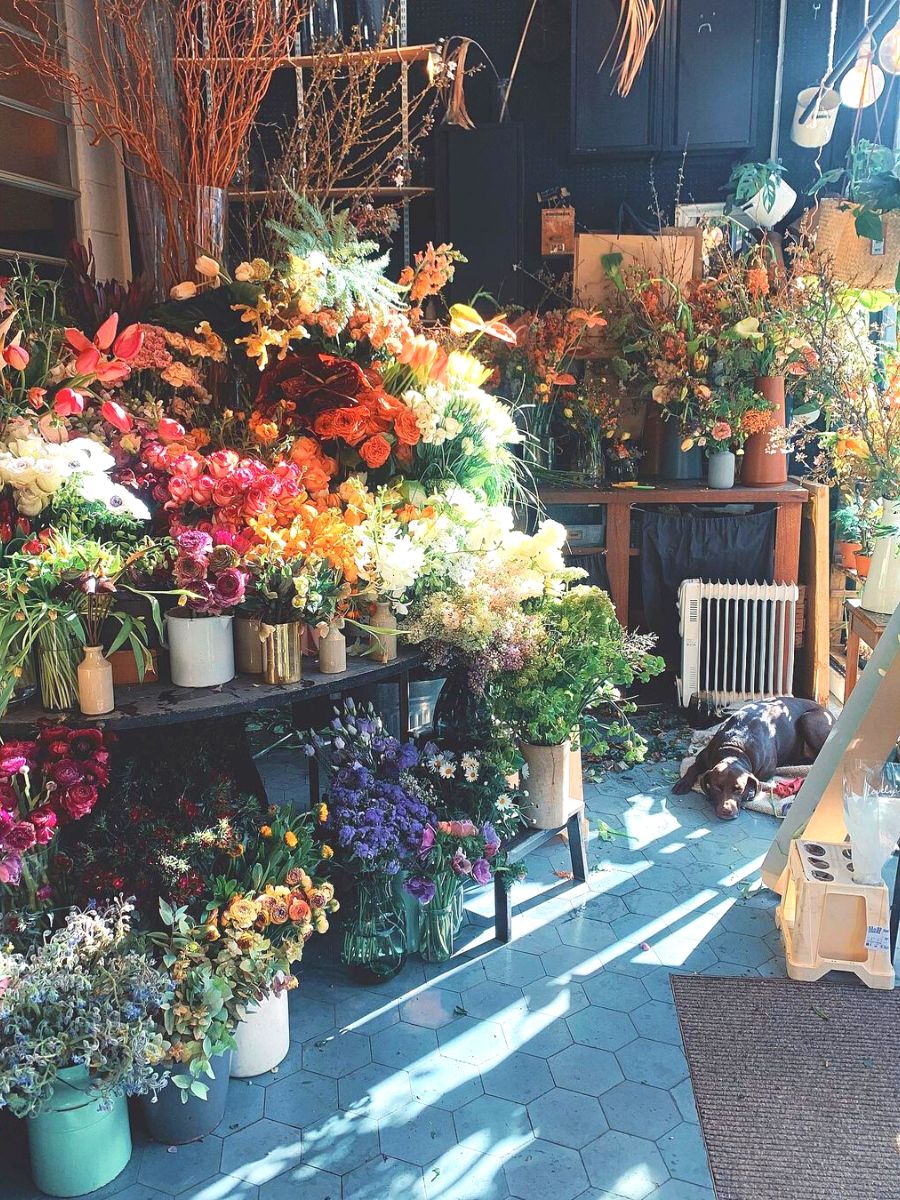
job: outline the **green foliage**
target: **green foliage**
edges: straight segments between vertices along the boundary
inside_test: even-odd
[[[780,160],[768,160],[764,162],[750,162],[736,165],[731,172],[727,185],[729,192],[729,208],[737,207],[752,200],[758,193],[762,193],[763,207],[770,212],[774,206],[779,184],[783,180],[784,169]]]

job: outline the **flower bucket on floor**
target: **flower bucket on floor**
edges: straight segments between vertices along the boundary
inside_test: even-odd
[[[559,745],[543,746],[520,742],[519,749],[525,761],[526,767],[521,776],[521,787],[524,794],[523,811],[532,827],[540,829],[558,828],[566,823],[571,803],[571,739]]]
[[[115,1097],[110,1108],[101,1107],[101,1102],[91,1093],[89,1076],[85,1067],[79,1066],[60,1069],[51,1099],[39,1114],[28,1119],[29,1140],[32,1174],[36,1186],[47,1195],[62,1197],[80,1196],[106,1186],[123,1170],[131,1158],[132,1146],[127,1106],[124,1096]]]
[[[157,1142],[170,1145],[185,1144],[207,1135],[220,1124],[224,1116],[227,1099],[232,1050],[228,1050],[210,1060],[215,1077],[200,1075],[200,1081],[207,1085],[208,1091],[206,1100],[189,1094],[187,1101],[182,1100],[182,1089],[170,1083],[157,1093],[155,1101],[148,1095],[141,1098],[142,1111],[150,1134]],[[186,1067],[179,1063],[165,1064],[172,1074],[187,1073]]]
[[[228,682],[234,677],[235,667],[231,615],[203,616],[192,616],[170,613],[165,617],[170,656],[171,683],[181,687],[215,687]]]
[[[231,1078],[245,1078],[260,1075],[279,1065],[287,1055],[290,1045],[288,988],[281,982],[261,1001],[248,1009],[246,1018],[238,1024],[235,1034],[236,1045],[232,1057],[230,1072]]]

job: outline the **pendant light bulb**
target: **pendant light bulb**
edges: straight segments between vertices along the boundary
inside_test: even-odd
[[[878,53],[878,60],[881,67],[886,72],[892,75],[900,74],[900,21],[885,35],[880,45]]]
[[[885,85],[885,74],[874,61],[872,39],[866,38],[860,45],[857,59],[853,67],[849,69],[840,82],[839,89],[841,101],[845,106],[856,109],[866,108],[875,103],[882,93]]]

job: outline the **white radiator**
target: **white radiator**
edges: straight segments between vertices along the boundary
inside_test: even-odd
[[[681,675],[678,684],[680,704],[686,708],[694,697],[718,707],[734,702],[792,694],[796,613],[799,590],[796,584],[739,584],[685,580],[679,590],[680,631],[682,640]]]

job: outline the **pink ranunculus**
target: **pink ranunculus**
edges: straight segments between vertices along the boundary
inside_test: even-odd
[[[30,819],[35,828],[37,843],[42,846],[47,845],[53,838],[58,822],[57,814],[50,805],[44,804],[33,810],[30,815]]]
[[[231,607],[240,603],[244,598],[246,586],[246,575],[238,569],[233,567],[223,570],[216,578],[214,584],[214,596],[217,603],[223,607]]]
[[[16,812],[10,809],[4,808],[0,810],[0,842],[4,841],[6,833],[15,825],[17,819]]]
[[[66,791],[62,797],[60,803],[67,816],[73,820],[78,820],[90,813],[94,806],[98,797],[98,789],[95,785],[86,783],[77,783]]]
[[[8,779],[0,779],[0,814],[5,811],[12,809],[18,805],[18,798],[17,793]]]
[[[83,780],[83,771],[81,765],[71,759],[62,759],[49,768],[49,774],[59,788],[66,789],[78,784]]]
[[[101,405],[100,413],[104,420],[120,432],[127,433],[132,429],[132,418],[125,409],[115,401],[107,400]]]
[[[193,584],[206,578],[207,568],[206,560],[202,557],[188,554],[181,554],[175,561],[173,568],[173,575],[177,586],[191,588]]]
[[[10,755],[0,760],[0,773],[9,776],[14,776],[22,772],[28,765],[27,759],[21,755]]]
[[[18,821],[6,833],[4,839],[8,848],[16,852],[23,853],[30,850],[35,846],[37,838],[35,828],[31,821]]]
[[[179,534],[176,539],[179,549],[186,554],[193,555],[206,555],[212,550],[213,544],[212,538],[208,533],[195,529],[189,529]]]

